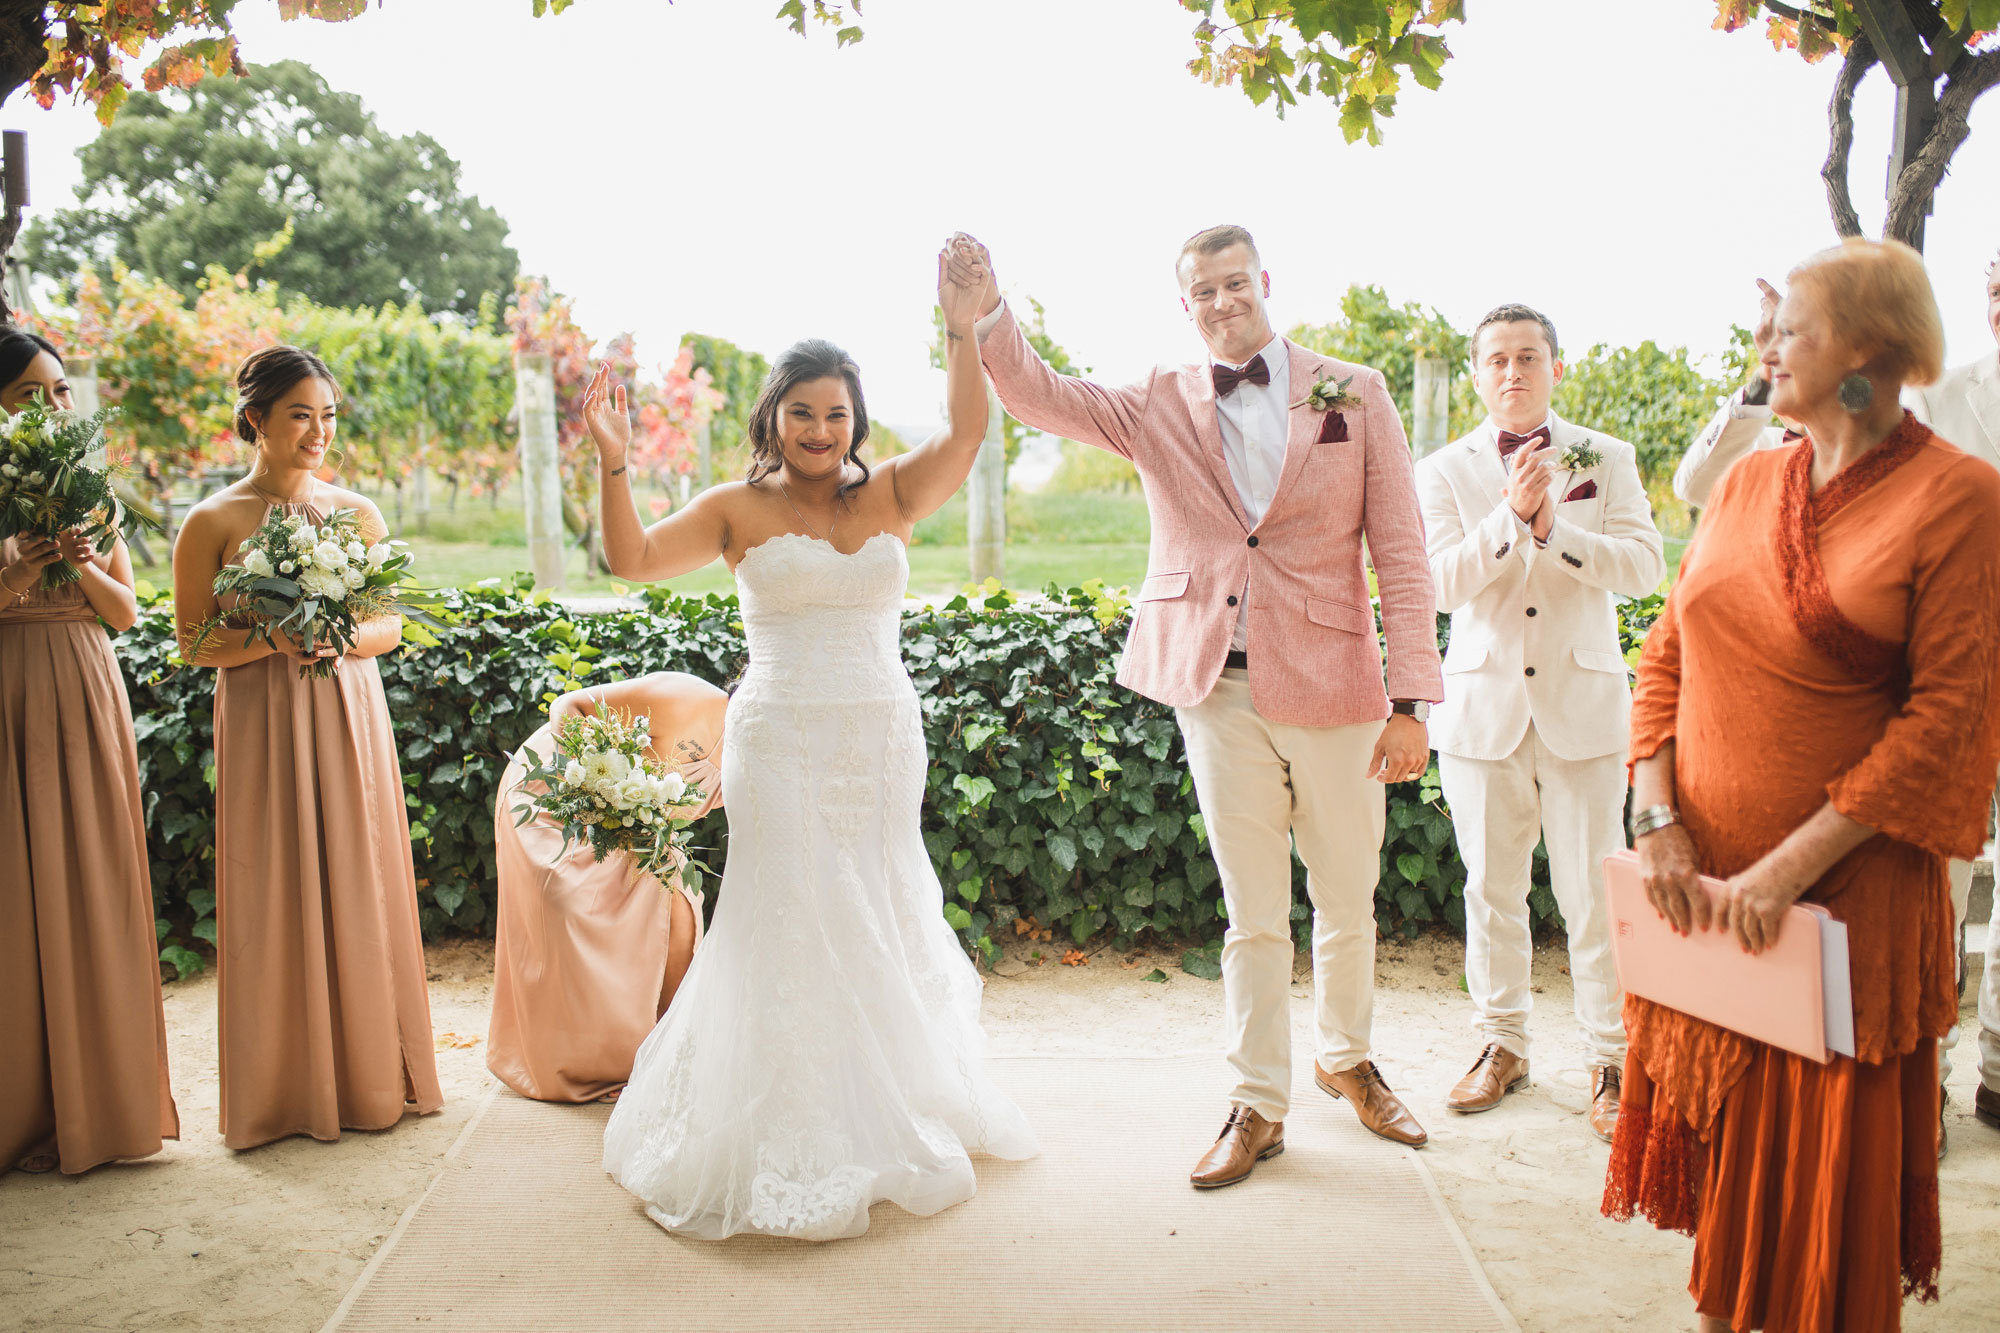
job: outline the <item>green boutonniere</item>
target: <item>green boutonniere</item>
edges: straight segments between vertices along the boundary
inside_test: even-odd
[[[1316,381],[1303,399],[1292,407],[1306,406],[1315,411],[1342,411],[1361,407],[1360,398],[1347,390],[1353,376],[1336,381],[1330,377]]]

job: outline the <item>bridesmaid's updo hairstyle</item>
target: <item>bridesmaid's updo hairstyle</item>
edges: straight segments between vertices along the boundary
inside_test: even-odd
[[[838,492],[843,498],[868,480],[869,470],[859,453],[869,434],[869,419],[856,364],[843,349],[825,339],[806,339],[792,345],[772,366],[751,412],[746,432],[753,451],[745,479],[753,483],[780,470],[782,449],[777,417],[787,395],[800,384],[817,378],[844,378],[852,407],[852,427],[846,461],[860,469],[861,479],[843,485]]]
[[[63,365],[63,358],[55,345],[45,338],[16,326],[9,324],[0,326],[0,389],[11,386],[26,373],[29,367],[39,355],[45,352],[54,357],[59,365]]]
[[[261,422],[284,395],[303,380],[310,378],[323,379],[332,387],[336,403],[343,397],[339,384],[326,364],[314,353],[292,345],[277,344],[254,351],[241,363],[235,378],[237,397],[234,414],[235,431],[242,440],[255,444],[258,438],[258,428],[250,419],[253,412]]]

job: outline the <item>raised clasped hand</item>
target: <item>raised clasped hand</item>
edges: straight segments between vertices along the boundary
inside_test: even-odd
[[[1715,906],[1700,883],[1698,863],[1692,841],[1683,824],[1674,823],[1642,836],[1635,843],[1643,885],[1648,901],[1678,934],[1685,936],[1721,923]]]
[[[601,463],[607,469],[618,469],[624,466],[631,437],[631,426],[625,386],[612,382],[610,364],[606,362],[600,364],[585,392],[581,407],[583,421],[598,451]]]
[[[1368,776],[1385,784],[1410,781],[1420,778],[1428,769],[1430,752],[1426,726],[1409,714],[1391,714],[1374,748],[1369,763]]]
[[[977,244],[961,232],[948,239],[938,256],[938,300],[947,332],[964,336],[984,313],[983,301],[991,279],[984,257]]]
[[[975,318],[983,318],[997,309],[1001,299],[990,253],[986,247],[967,233],[957,231],[947,243],[947,248],[955,257],[960,271],[970,276],[975,270],[982,276]]]
[[[1728,881],[1730,891],[1726,906],[1726,926],[1746,952],[1755,955],[1775,945],[1786,912],[1797,900],[1807,886],[1794,884],[1761,861]]]

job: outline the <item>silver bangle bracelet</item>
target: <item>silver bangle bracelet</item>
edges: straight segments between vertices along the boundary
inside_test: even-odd
[[[1634,811],[1628,827],[1634,840],[1668,826],[1681,822],[1677,809],[1671,805],[1661,804]]]

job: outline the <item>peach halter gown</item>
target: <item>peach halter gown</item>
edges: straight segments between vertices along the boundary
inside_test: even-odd
[[[275,655],[217,671],[214,736],[217,806],[217,906],[220,1007],[221,1128],[228,1147],[242,1150],[296,1134],[334,1141],[343,1129],[382,1129],[399,1122],[408,1103],[426,1115],[444,1104],[436,1069],[403,781],[377,661],[346,658],[331,679],[301,679],[296,659]],[[322,523],[325,514],[309,504],[271,506]]]

